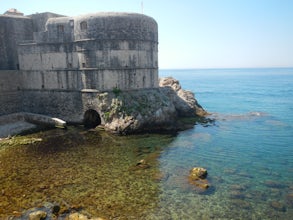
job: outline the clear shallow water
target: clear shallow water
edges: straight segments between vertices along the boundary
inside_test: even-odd
[[[47,131],[24,137],[20,137],[18,141],[2,143],[0,147],[0,219],[10,215],[15,211],[20,211],[44,204],[46,202],[58,202],[64,211],[68,206],[78,207],[86,214],[112,219],[292,219],[293,211],[293,69],[240,69],[236,70],[160,70],[160,76],[173,76],[179,80],[183,88],[194,91],[199,102],[207,111],[214,113],[211,117],[217,120],[209,126],[197,125],[192,129],[181,132],[176,136],[162,135],[144,135],[124,137],[115,137],[100,131],[87,132],[77,129]],[[190,169],[195,166],[201,166],[208,169],[208,176],[211,186],[205,193],[197,192],[188,182],[187,177]],[[142,158],[149,165],[145,167],[135,166]]]
[[[207,218],[240,219],[293,219],[293,204],[292,200],[293,184],[293,69],[238,69],[236,70],[171,70],[161,71],[161,76],[171,75],[178,79],[185,88],[194,92],[201,105],[210,112],[216,113],[211,117],[217,118],[214,126],[204,127],[197,125],[194,129],[186,131],[180,133],[177,138],[162,155],[160,161],[162,170],[173,174],[174,178],[170,178],[161,186],[165,189],[163,195],[165,206],[174,214],[174,218],[192,219],[192,215],[199,219]],[[182,182],[182,175],[188,175],[188,169],[192,166],[202,166],[208,169],[214,190],[210,195],[194,195],[189,191],[182,192],[178,182]]]

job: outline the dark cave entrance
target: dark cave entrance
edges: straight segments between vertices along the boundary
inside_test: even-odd
[[[100,116],[98,112],[92,109],[87,110],[84,114],[83,121],[83,123],[85,128],[88,129],[94,128],[101,124],[101,120]]]

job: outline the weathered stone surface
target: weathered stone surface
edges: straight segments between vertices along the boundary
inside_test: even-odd
[[[199,167],[195,167],[190,170],[190,172],[188,178],[189,183],[201,189],[207,189],[211,186],[210,185],[207,179],[206,180],[207,174],[207,170],[204,168]]]
[[[178,80],[175,79],[171,77],[167,77],[165,78],[161,78],[159,81],[159,86],[162,87],[170,87],[177,93],[175,94],[169,93],[173,101],[177,111],[180,116],[184,116],[185,117],[190,116],[194,116],[194,114],[198,115],[199,116],[203,116],[207,115],[207,112],[200,106],[195,98],[194,94],[191,91],[183,90]]]
[[[46,218],[47,214],[45,211],[36,211],[29,214],[29,220],[44,220]]]
[[[99,102],[95,108],[100,109],[101,116],[104,120],[106,130],[120,134],[124,134],[148,131],[174,131],[179,129],[178,119],[181,117],[196,117],[198,112],[202,112],[206,113],[204,109],[198,105],[192,93],[187,92],[188,96],[183,100],[172,87],[168,86],[164,87],[142,90],[131,90],[126,92],[122,91],[117,95],[112,92],[100,93],[97,98]],[[178,81],[174,80],[176,83],[174,88],[184,93]]]
[[[193,179],[204,179],[207,177],[207,173],[208,174],[206,169],[204,168],[198,167],[194,167],[194,168],[190,170],[190,177]]]
[[[89,217],[83,214],[79,213],[72,213],[71,215],[70,213],[67,219],[70,220],[105,220],[105,219],[98,217],[93,218],[89,218]]]

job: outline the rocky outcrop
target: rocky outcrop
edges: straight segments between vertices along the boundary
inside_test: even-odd
[[[184,117],[191,116],[191,118],[195,114],[198,116],[205,116],[207,113],[197,101],[194,94],[190,91],[184,90],[182,89],[180,84],[179,81],[171,77],[167,77],[165,78],[161,78],[159,82],[159,86],[163,88],[172,88],[173,92],[168,93],[170,98],[171,97],[174,104],[179,115]]]
[[[97,107],[101,116],[104,121],[105,129],[111,132],[121,134],[139,133],[148,131],[153,132],[175,131],[179,129],[181,123],[178,123],[178,119],[182,117],[203,117],[207,112],[197,103],[193,93],[182,89],[178,81],[172,78],[161,79],[160,88],[125,91],[121,91],[118,89],[113,90],[113,92],[100,93],[97,98],[99,103]]]

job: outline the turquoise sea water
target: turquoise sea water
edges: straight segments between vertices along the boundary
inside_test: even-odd
[[[217,69],[213,70],[160,70],[160,76],[172,76],[178,79],[184,88],[194,92],[198,101],[207,111],[215,114],[211,117],[216,119],[215,125],[207,126],[197,125],[192,129],[180,133],[176,139],[160,158],[161,169],[172,175],[162,185],[163,191],[162,200],[163,206],[174,219],[204,219],[217,218],[224,219],[293,219],[293,126],[293,69]],[[184,191],[179,187],[182,176],[187,175],[186,171],[191,166],[202,166],[208,169],[214,190],[211,194],[198,196],[189,191]]]
[[[196,124],[193,129],[180,132],[176,135],[149,134],[121,137],[114,136],[101,131],[85,131],[81,128],[70,128],[66,130],[51,130],[21,137],[0,143],[0,220],[19,213],[34,207],[40,207],[48,202],[60,204],[61,208],[60,214],[76,210],[90,216],[98,216],[108,219],[191,219],[293,219],[293,69],[214,69],[212,70],[160,70],[160,76],[172,76],[179,80],[183,88],[194,92],[198,101],[211,115],[214,120],[207,124]],[[208,169],[208,180],[212,186],[206,191],[197,191],[188,182],[189,169],[199,166]],[[146,162],[146,166],[138,166],[142,160]]]

